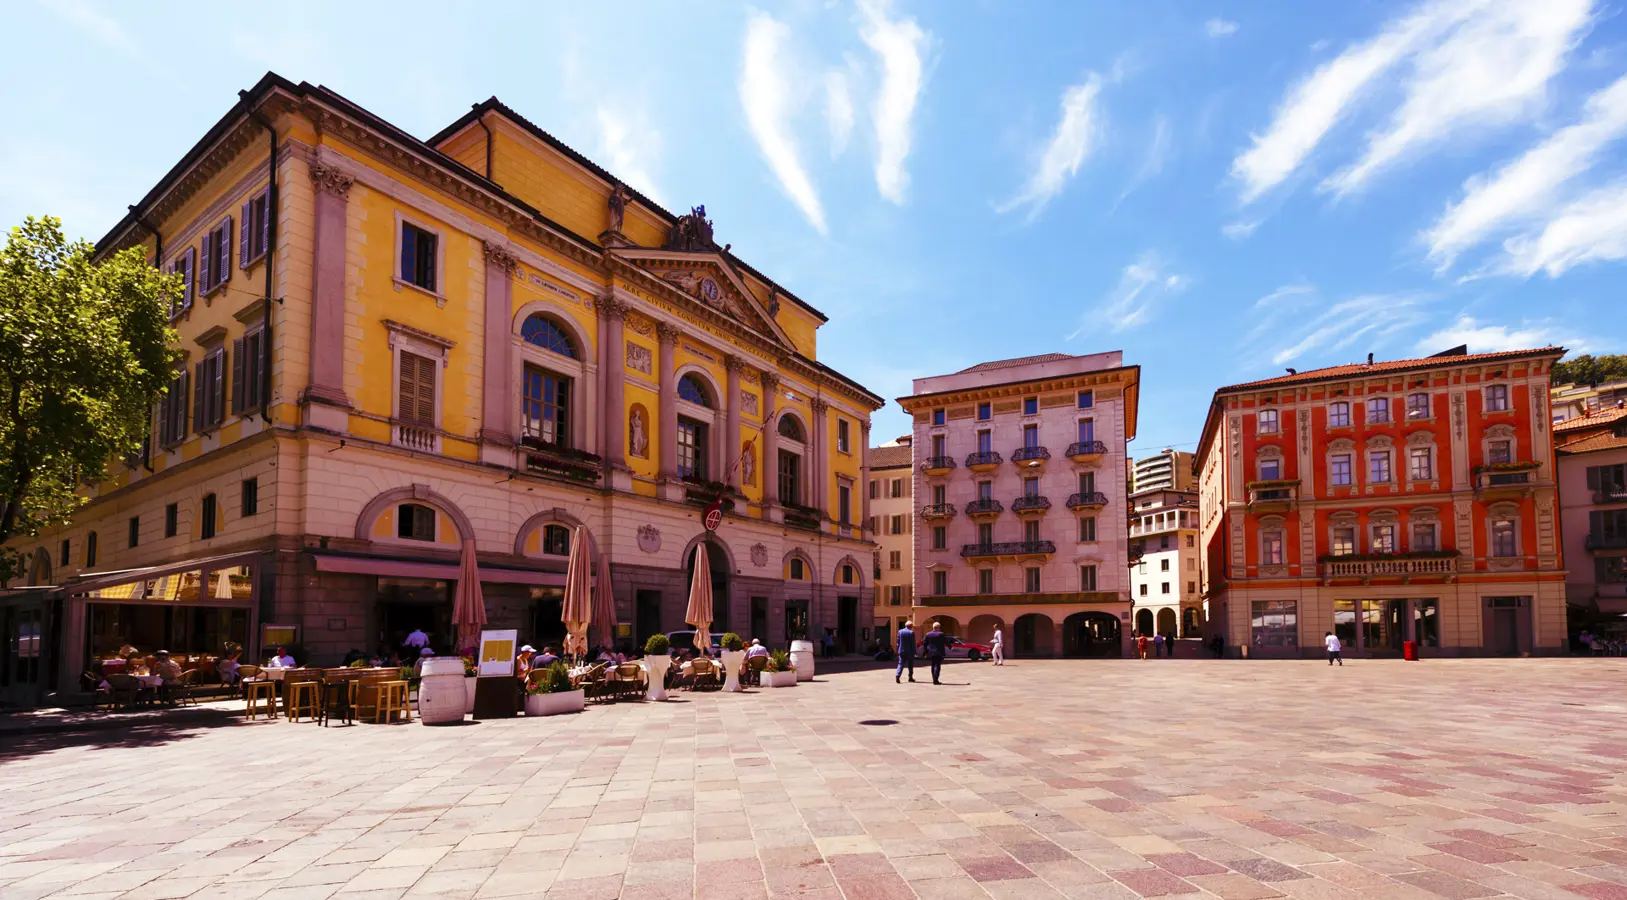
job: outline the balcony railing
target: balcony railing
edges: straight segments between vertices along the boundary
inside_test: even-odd
[[[783,523],[789,527],[812,531],[821,531],[823,527],[823,519],[818,511],[811,508],[788,504],[784,507],[783,518]]]
[[[402,422],[397,422],[395,426],[395,444],[414,451],[434,453],[439,451],[439,434],[433,427]]]
[[[1034,462],[1042,462],[1051,458],[1048,448],[1041,446],[1023,446],[1012,452],[1010,458],[1013,463],[1022,464]]]
[[[1106,453],[1106,446],[1104,442],[1091,440],[1076,442],[1070,445],[1065,454],[1075,461],[1082,461],[1098,457]]]
[[[1610,486],[1601,489],[1594,494],[1594,504],[1627,502],[1627,486]]]
[[[976,558],[1030,556],[1053,554],[1057,551],[1054,542],[1047,540],[1026,541],[963,545],[961,553],[963,558]]]
[[[1627,533],[1604,533],[1594,532],[1587,535],[1585,542],[1585,548],[1590,551],[1605,550],[1627,549]]]
[[[1023,495],[1013,500],[1011,508],[1014,513],[1033,512],[1039,512],[1049,510],[1052,504],[1049,498],[1041,495]]]
[[[922,519],[933,520],[952,518],[956,513],[955,504],[945,503],[927,505],[921,509]]]
[[[532,473],[589,484],[598,482],[601,476],[601,459],[596,455],[582,451],[545,444],[527,437],[522,439],[522,446],[525,452],[525,467]]]
[[[970,453],[965,460],[966,467],[975,471],[984,470],[998,466],[1004,461],[1002,455],[996,451]]]
[[[1068,508],[1076,510],[1090,508],[1099,508],[1107,505],[1108,499],[1104,492],[1078,492],[1070,495],[1067,502]]]
[[[944,456],[933,456],[925,459],[921,465],[921,470],[928,475],[946,474],[956,468],[956,462],[952,457]]]
[[[964,506],[963,511],[968,517],[980,517],[995,516],[1003,512],[1004,508],[1000,501],[990,498],[971,501]]]
[[[1293,507],[1297,502],[1298,489],[1300,484],[1299,480],[1268,480],[1247,482],[1248,508],[1251,512],[1270,510],[1285,510]]]
[[[1423,554],[1416,555],[1398,554],[1384,559],[1362,559],[1342,560],[1335,558],[1323,558],[1320,565],[1323,578],[1359,577],[1364,578],[1427,575],[1452,575],[1458,571],[1457,555]]]

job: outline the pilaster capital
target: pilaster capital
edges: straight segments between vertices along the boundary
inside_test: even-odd
[[[810,398],[809,403],[811,411],[817,416],[822,416],[829,410],[829,403],[819,398]]]
[[[519,267],[518,259],[511,249],[503,245],[487,241],[483,242],[485,257],[489,266],[495,266],[502,269],[506,272],[512,273]]]
[[[868,419],[863,419],[861,422],[861,428],[862,432],[867,438],[870,433],[872,425],[871,421]],[[866,449],[868,449],[868,445],[866,445]]]
[[[747,365],[744,359],[732,354],[728,354],[724,356],[724,363],[726,371],[736,373],[741,372],[747,369]]]
[[[630,309],[629,304],[616,298],[611,293],[600,297],[596,301],[597,308],[606,319],[613,320],[621,320]]]
[[[329,193],[343,199],[347,198],[348,192],[354,183],[354,179],[335,168],[318,163],[313,163],[308,168],[309,175],[317,191]]]
[[[676,344],[682,333],[678,327],[666,322],[657,322],[656,329],[659,343],[664,346],[671,346]]]
[[[777,372],[769,371],[764,371],[760,373],[759,380],[764,390],[772,394],[777,391],[781,383],[780,378]]]

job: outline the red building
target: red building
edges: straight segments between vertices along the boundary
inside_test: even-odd
[[[1196,455],[1204,558],[1203,595],[1208,604],[1211,633],[1223,635],[1230,655],[1313,656],[1322,653],[1324,634],[1335,631],[1349,656],[1400,653],[1403,641],[1416,640],[1424,655],[1483,655],[1562,652],[1566,639],[1565,575],[1560,542],[1548,390],[1550,368],[1565,352],[1558,347],[1470,355],[1461,347],[1429,358],[1327,367],[1216,390]]]

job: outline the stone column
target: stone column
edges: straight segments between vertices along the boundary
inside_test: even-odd
[[[828,517],[830,504],[828,493],[827,476],[826,420],[828,409],[828,403],[816,397],[810,399],[811,435],[810,455],[812,459],[809,466],[810,505],[819,511],[820,517]]]
[[[676,453],[677,439],[676,346],[680,331],[674,326],[663,322],[657,324],[659,351],[659,376],[658,479],[664,483],[678,483]],[[669,496],[668,499],[682,499],[680,488],[676,497]]]
[[[479,433],[482,462],[508,466],[514,465],[515,421],[516,404],[511,342],[512,274],[518,265],[512,251],[501,245],[488,242],[484,244],[486,257],[483,351],[484,357],[482,393],[482,424]]]
[[[601,348],[599,370],[602,403],[601,416],[601,452],[607,472],[626,469],[625,459],[627,440],[625,416],[625,374],[624,315],[627,310],[626,304],[607,295],[598,302],[601,315]]]
[[[869,459],[871,423],[868,418],[861,421],[861,465],[860,482],[858,487],[861,497],[861,512],[858,524],[858,533],[861,539],[874,539],[874,535],[867,532],[870,526],[871,496],[870,487],[871,475]],[[915,502],[912,495],[911,502]]]
[[[309,383],[303,391],[307,424],[341,434],[348,432],[348,411],[351,407],[344,388],[345,293],[348,192],[353,184],[352,178],[331,167],[313,163],[308,170],[315,189],[314,216],[314,256],[312,270],[312,296]]]
[[[734,465],[742,456],[740,390],[741,372],[746,366],[741,359],[733,355],[726,355],[724,360],[726,371],[726,390],[727,394],[725,440],[725,452],[721,461],[724,466],[729,467],[727,481],[730,487],[740,489],[742,481],[740,465]]]
[[[773,521],[783,521],[783,511],[778,491],[778,430],[774,421],[776,399],[780,383],[777,373],[765,371],[759,375],[762,396],[763,436],[762,463],[759,468],[763,481],[763,504],[767,518]]]

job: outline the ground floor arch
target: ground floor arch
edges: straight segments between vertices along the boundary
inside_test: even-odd
[[[1048,616],[1034,613],[1020,616],[1013,625],[1013,655],[1023,657],[1048,656],[1053,655],[1054,624]]]
[[[1147,608],[1138,609],[1135,615],[1135,635],[1140,636],[1146,636],[1151,637],[1154,631],[1154,614],[1152,610]]]
[[[945,615],[928,615],[916,619],[916,625],[915,630],[918,640],[931,630],[933,622],[939,623],[940,629],[945,635],[962,636],[961,624],[955,616]]]
[[[993,635],[996,627],[1008,630],[1000,616],[988,614],[975,616],[969,623],[966,634],[961,635],[966,641],[987,645],[992,643]],[[1009,639],[1009,634],[1002,634],[1005,638]]]
[[[1080,612],[1069,615],[1063,624],[1063,652],[1066,657],[1118,657],[1122,655],[1121,625],[1118,616],[1105,612]]]
[[[1202,621],[1200,611],[1195,607],[1187,607],[1182,610],[1182,637],[1202,637]]]
[[[698,541],[685,556],[685,567],[686,587],[692,582],[699,547],[707,547],[708,564],[712,590],[712,621],[707,628],[710,634],[722,634],[733,630],[730,618],[730,558],[725,550],[712,540]],[[686,623],[679,630],[693,627]],[[686,610],[688,601],[686,592],[684,603]]]
[[[1177,625],[1177,617],[1174,608],[1165,607],[1157,612],[1157,632],[1171,638],[1176,635]]]

